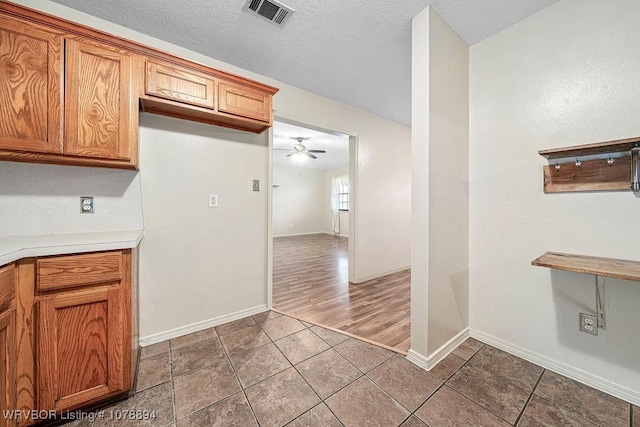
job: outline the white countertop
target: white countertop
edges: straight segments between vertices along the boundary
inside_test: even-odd
[[[42,235],[28,235],[6,236],[0,237],[0,266],[16,261],[22,258],[88,252],[135,248],[140,242],[145,230],[128,230],[122,231]]]

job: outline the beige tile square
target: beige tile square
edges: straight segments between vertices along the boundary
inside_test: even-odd
[[[373,426],[397,426],[405,420],[410,414],[401,404],[391,398],[370,380],[366,377],[362,377],[329,398],[325,402],[330,409],[346,427]]]
[[[417,416],[413,415],[407,419],[400,427],[428,427],[425,423],[420,420]]]
[[[633,422],[632,427],[640,427],[640,407],[633,405],[632,412],[633,416],[632,414]]]
[[[515,384],[501,377],[492,374],[476,366],[472,366],[466,365],[456,372],[452,378],[448,380],[446,384],[473,401],[510,423],[514,423],[525,405],[530,393],[522,389]]]
[[[334,350],[330,349],[305,361],[295,367],[321,398],[325,399],[342,388],[354,381],[363,374]]]
[[[577,382],[561,375],[547,370],[543,375],[541,380],[534,393],[539,396],[596,424],[610,427],[629,426],[630,411],[628,403],[595,389]]]
[[[210,328],[192,333],[179,337],[170,340],[170,345],[172,350],[187,346],[201,341],[212,339],[217,337],[217,334],[214,328]]]
[[[342,427],[342,425],[323,402],[303,414],[287,425],[287,427],[309,427],[313,426],[322,427]]]
[[[240,319],[220,325],[216,326],[215,329],[217,333],[220,337],[240,330],[248,327],[256,325],[255,320],[251,317],[247,317]]]
[[[243,393],[239,392],[227,398],[196,412],[177,422],[177,427],[225,427],[232,426],[245,427],[258,426],[252,411]]]
[[[240,391],[241,387],[237,380],[230,363],[225,357],[215,364],[174,379],[174,387],[176,414],[177,418],[180,419]]]
[[[230,359],[233,366],[243,388],[248,387],[282,371],[291,367],[291,365],[273,343],[271,343],[245,352],[230,355]]]
[[[465,360],[451,353],[448,355],[434,367],[429,371],[429,375],[430,374],[444,382],[449,378],[461,367],[465,364]]]
[[[286,316],[282,316],[275,319],[268,320],[260,324],[265,333],[274,341],[302,330],[306,327],[299,321],[293,318]]]
[[[194,344],[171,351],[172,367],[172,372],[173,378],[210,365],[217,362],[220,357],[224,357],[224,351],[218,338],[198,342]]]
[[[309,329],[312,331],[322,339],[329,345],[333,347],[334,346],[343,342],[349,339],[350,337],[344,334],[339,333],[328,329],[317,326],[313,326]]]
[[[272,342],[269,338],[258,325],[247,327],[220,337],[222,343],[228,354],[244,352]]]
[[[455,349],[451,352],[455,355],[465,360],[468,360],[483,347],[484,343],[477,340],[469,337]]]
[[[549,427],[559,426],[568,427],[586,427],[595,425],[583,418],[535,395],[533,395],[522,416],[517,427],[536,427],[540,426]]]
[[[469,361],[469,364],[477,366],[493,374],[500,376],[509,380],[528,392],[532,392],[539,379],[543,372],[543,368],[525,360],[488,345],[484,345]]]
[[[411,412],[415,411],[433,393],[442,385],[442,382],[407,360],[403,356],[397,355],[382,363],[366,375],[391,396]]]
[[[169,352],[169,341],[165,341],[147,346],[145,346],[140,348],[140,358],[143,359],[157,355],[162,353]]]
[[[441,388],[423,405],[415,413],[419,418],[431,427],[467,426],[471,427],[480,426],[486,426],[507,427],[511,425],[506,422],[482,407],[451,389],[445,385]]]
[[[141,360],[139,364],[136,387],[136,393],[171,380],[171,371],[170,354],[167,352]]]
[[[394,355],[395,353],[385,349],[356,339],[350,338],[350,339],[335,346],[334,349],[360,370],[364,373],[366,373]]]
[[[245,390],[246,395],[261,426],[281,426],[293,420],[313,407],[320,403],[320,399],[293,367],[259,383],[254,385]]]
[[[175,421],[172,400],[171,383],[167,382],[139,393],[128,399],[104,409],[104,419],[96,419],[95,426],[100,427],[107,426],[111,427],[130,426],[140,427],[153,426],[166,426]],[[118,419],[115,415],[130,411],[146,411],[151,415],[147,420],[125,419]]]
[[[277,318],[282,316],[281,314],[274,311],[265,311],[267,312],[260,313],[252,316],[252,317],[257,323],[261,323],[265,321]]]
[[[305,329],[301,331],[285,337],[275,342],[275,344],[282,352],[292,364],[296,364],[328,349],[329,345],[308,329]]]

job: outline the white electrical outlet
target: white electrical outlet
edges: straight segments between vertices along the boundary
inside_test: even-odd
[[[583,332],[597,336],[598,334],[598,321],[597,316],[584,313],[579,313],[579,331]]]
[[[217,208],[218,206],[218,195],[216,194],[210,194],[209,197],[209,207]]]

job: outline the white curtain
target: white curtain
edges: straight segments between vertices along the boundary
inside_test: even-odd
[[[332,229],[335,234],[340,234],[340,226],[339,203],[339,196],[341,184],[342,179],[333,177],[331,183],[331,200],[332,222]]]

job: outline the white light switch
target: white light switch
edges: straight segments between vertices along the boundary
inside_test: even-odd
[[[218,195],[216,194],[210,194],[209,197],[209,207],[212,207],[217,208],[218,206]]]

